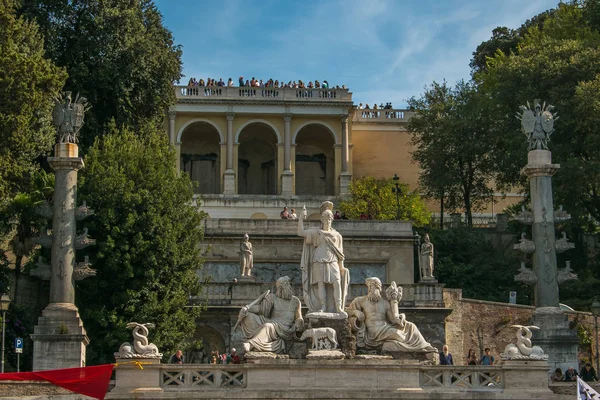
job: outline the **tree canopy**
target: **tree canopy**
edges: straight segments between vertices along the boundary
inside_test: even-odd
[[[543,20],[543,25],[530,27],[518,42],[518,51],[507,54],[499,49],[493,58],[488,59],[488,69],[474,75],[481,91],[494,101],[496,147],[504,151],[494,156],[498,183],[513,184],[521,179],[518,172],[525,162],[526,147],[518,122],[514,117],[520,105],[537,98],[553,105],[560,118],[556,123],[550,144],[554,161],[561,164],[561,169],[554,177],[555,203],[563,205],[578,220],[577,224],[582,226],[591,221],[586,228],[594,230],[600,220],[600,135],[597,128],[600,105],[600,33],[595,22],[598,1],[587,1],[580,4],[560,4],[557,10]]]
[[[151,125],[136,133],[128,129],[118,129],[112,123],[103,139],[97,139],[85,158],[86,168],[82,170],[79,200],[85,200],[97,214],[84,221],[91,237],[97,239],[97,246],[87,249],[93,266],[97,271],[97,276],[77,283],[76,301],[91,341],[87,351],[89,364],[110,362],[119,345],[131,336],[125,325],[131,321],[155,323],[156,329],[152,334],[152,340],[165,352],[172,350],[195,332],[195,318],[200,310],[196,307],[188,307],[190,298],[199,295],[200,287],[197,271],[201,268],[202,260],[198,245],[203,235],[201,222],[204,215],[193,203],[193,186],[186,174],[180,174],[173,168],[176,153],[168,144],[165,134]]]
[[[105,125],[114,119],[118,126],[127,126],[136,129],[147,123],[161,124],[166,108],[174,102],[174,90],[172,84],[181,78],[181,47],[175,44],[171,32],[162,25],[162,16],[151,0],[100,0],[77,1],[51,0],[22,0],[21,13],[28,18],[34,19],[40,26],[47,45],[47,55],[58,65],[65,68],[69,74],[65,88],[87,98],[92,107],[86,114],[86,121],[81,132],[81,142],[84,149],[94,143],[95,138],[102,135]]]
[[[481,208],[492,199],[493,192],[489,182],[493,176],[493,165],[490,155],[492,151],[491,142],[491,120],[489,114],[489,101],[478,93],[477,88],[471,83],[460,82],[452,89],[445,82],[441,84],[434,82],[419,99],[414,97],[409,100],[409,107],[417,113],[409,120],[408,129],[412,137],[412,143],[415,149],[412,155],[414,161],[418,163],[422,169],[419,179],[421,189],[425,196],[440,201],[442,211],[463,208],[467,217],[468,226],[472,226],[472,213]]]
[[[0,206],[26,187],[31,173],[38,168],[37,158],[48,153],[51,148],[55,134],[50,117],[54,98],[62,87],[66,78],[65,71],[45,58],[44,41],[35,23],[16,16],[15,0],[5,0],[0,8],[0,193]]]
[[[416,226],[421,226],[425,225],[429,222],[431,215],[427,210],[426,206],[417,193],[409,191],[408,185],[403,183],[399,184],[400,191],[398,199],[399,208],[397,206],[394,181],[391,179],[378,179],[368,176],[360,179],[353,180],[350,187],[350,198],[340,203],[340,208],[345,215],[351,219],[360,219],[362,215],[375,220],[392,220],[396,219],[405,220],[409,220]]]

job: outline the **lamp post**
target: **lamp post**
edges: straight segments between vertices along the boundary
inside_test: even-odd
[[[600,301],[596,300],[595,300],[591,306],[591,311],[594,316],[595,327],[595,331],[596,355],[596,370],[597,374],[600,369],[600,358],[598,350],[599,349],[598,340],[598,318],[600,315]]]
[[[1,359],[1,368],[0,373],[4,373],[5,338],[5,332],[6,326],[5,322],[6,316],[6,311],[8,310],[11,300],[8,294],[2,294],[0,298],[0,309],[2,312],[2,336]]]
[[[396,193],[396,198],[397,208],[396,219],[398,220],[400,219],[399,204],[399,198],[401,191],[401,189],[398,182],[399,181],[399,177],[395,173],[393,179],[395,187],[392,188],[392,193]]]

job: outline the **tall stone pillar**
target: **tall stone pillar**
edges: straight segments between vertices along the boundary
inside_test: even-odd
[[[529,178],[530,186],[531,205],[533,213],[532,235],[535,249],[532,255],[533,270],[538,278],[535,288],[535,308],[546,307],[559,307],[559,294],[557,276],[554,221],[554,212],[551,177],[557,172],[561,165],[551,163],[551,152],[547,150],[531,150],[528,154],[528,163],[521,172]]]
[[[85,366],[86,346],[90,343],[74,302],[75,292],[73,278],[75,263],[75,242],[77,237],[75,228],[77,177],[77,171],[83,167],[83,160],[78,155],[77,145],[73,143],[60,143],[55,146],[55,156],[48,159],[49,163],[55,172],[55,185],[53,215],[53,227],[51,256],[50,303],[43,311],[34,330],[32,337],[34,345],[33,371],[79,367]]]
[[[561,166],[557,164],[552,164],[551,153],[548,149],[549,138],[552,134],[555,117],[552,106],[544,104],[543,107],[537,99],[533,104],[533,108],[522,106],[520,115],[522,131],[528,136],[528,162],[521,172],[528,177],[530,184],[531,212],[525,210],[516,217],[521,222],[532,225],[532,242],[524,238],[515,247],[526,253],[531,253],[532,271],[523,266],[521,272],[515,279],[534,285],[535,301],[535,311],[530,324],[541,328],[533,332],[534,344],[539,345],[549,357],[550,372],[558,368],[565,369],[571,366],[577,366],[578,358],[578,339],[575,331],[570,329],[567,315],[559,308],[559,280],[568,280],[559,277],[565,274],[565,270],[558,271],[556,256],[557,250],[564,251],[563,246],[559,246],[555,238],[554,220],[563,218],[559,212],[555,212],[553,202],[552,177]]]
[[[349,161],[349,150],[348,127],[348,114],[342,114],[341,117],[341,133],[342,137],[341,162],[341,171],[339,179],[340,188],[339,189],[339,195],[346,195],[349,193],[349,189],[351,178],[352,177],[348,167]]]
[[[289,197],[293,196],[293,174],[291,170],[291,122],[292,114],[283,114],[284,122],[284,168],[281,179],[281,188],[282,188],[281,192],[282,196]]]
[[[32,275],[50,278],[50,304],[44,309],[31,337],[34,343],[33,370],[46,370],[79,367],[85,366],[86,347],[89,341],[74,302],[75,296],[74,280],[96,275],[95,271],[89,268],[89,262],[75,264],[75,250],[95,244],[95,240],[88,238],[86,228],[82,235],[76,235],[76,219],[83,219],[94,213],[84,205],[78,208],[76,204],[77,194],[77,171],[84,166],[82,158],[78,157],[77,133],[83,123],[86,100],[78,96],[72,103],[70,92],[66,92],[64,102],[57,103],[53,112],[54,122],[59,134],[59,141],[54,148],[54,156],[48,159],[50,166],[55,170],[55,183],[53,208],[51,214],[53,222],[53,229],[51,247],[51,268],[47,273],[43,271],[45,265],[41,264],[38,269],[32,271]]]
[[[227,122],[226,155],[226,169],[224,173],[224,187],[223,194],[228,195],[233,195],[236,193],[235,176],[235,172],[233,168],[234,163],[233,146],[234,142],[233,133],[233,129],[234,113],[228,112],[230,113],[226,113]]]
[[[168,113],[168,118],[169,122],[168,129],[169,141],[172,145],[176,142],[175,133],[175,122],[176,116],[177,114],[175,110],[169,110]]]

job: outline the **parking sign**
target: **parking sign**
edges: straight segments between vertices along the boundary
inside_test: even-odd
[[[23,351],[23,339],[21,338],[15,338],[15,352],[18,353],[22,353]]]

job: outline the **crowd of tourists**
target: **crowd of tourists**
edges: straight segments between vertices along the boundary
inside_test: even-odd
[[[297,88],[304,89],[321,88],[326,89],[333,88],[326,79],[321,82],[317,80],[306,83],[302,80],[294,80],[288,82],[270,79],[265,81],[252,77],[252,79],[245,79],[243,75],[238,78],[238,87],[250,87],[273,88]],[[191,77],[188,83],[188,87],[234,87],[236,86],[232,78],[229,78],[226,83],[221,77],[218,81],[210,77],[205,80],[201,78],[198,81],[195,77]],[[346,89],[346,85],[336,85],[335,89]]]
[[[558,367],[552,375],[550,379],[554,382],[564,382],[577,381],[578,375],[584,382],[598,382],[599,380],[596,372],[593,366],[588,361],[581,369],[579,373],[571,366],[563,373],[561,369]]]

